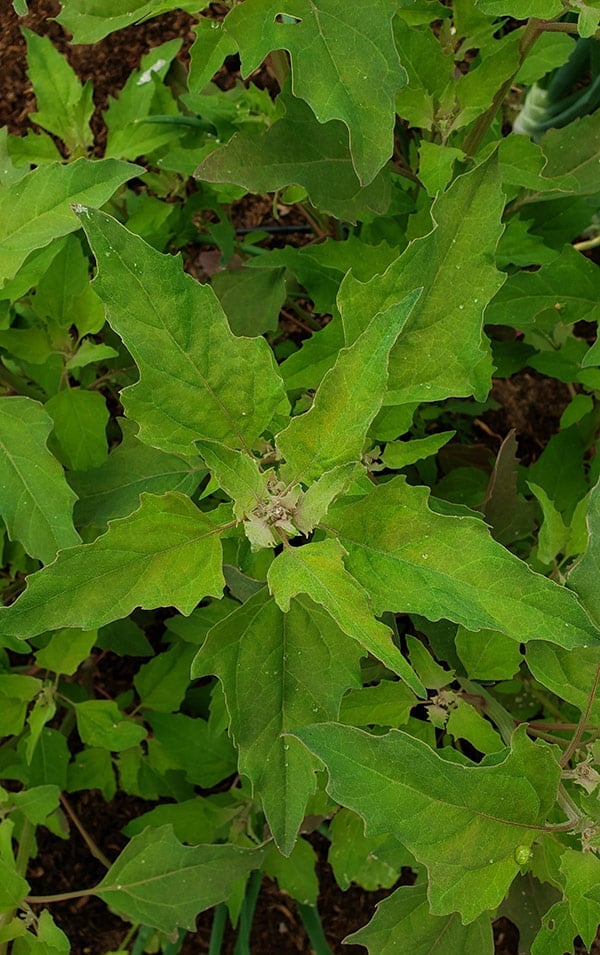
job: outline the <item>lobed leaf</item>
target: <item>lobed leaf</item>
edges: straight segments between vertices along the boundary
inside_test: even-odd
[[[82,203],[98,206],[106,202],[121,185],[141,172],[141,167],[112,159],[91,161],[83,158],[66,165],[55,163],[37,168],[7,188],[0,189],[0,284],[14,277],[31,252],[44,247],[53,239],[75,231],[79,228],[79,222],[71,208],[72,204]]]
[[[407,81],[406,73],[400,63],[391,24],[397,5],[389,0],[372,0],[367,7],[337,0],[247,0],[244,4],[233,9],[225,21],[225,30],[235,38],[239,47],[243,75],[248,77],[271,51],[285,49],[291,53],[293,93],[307,102],[320,123],[339,119],[348,127],[353,163],[362,185],[368,185],[392,155],[395,114],[395,94]]]
[[[548,746],[531,743],[524,731],[518,730],[504,759],[492,765],[478,766],[446,761],[425,743],[401,731],[392,729],[386,736],[372,736],[356,728],[330,723],[305,727],[293,733],[327,766],[330,778],[328,792],[337,801],[364,817],[368,835],[388,833],[396,836],[428,869],[430,912],[437,916],[460,912],[465,925],[475,920],[482,913],[499,905],[519,868],[514,851],[521,845],[531,845],[537,827],[541,826],[554,803],[560,777],[560,767]]]
[[[262,339],[235,338],[211,287],[200,284],[183,272],[179,259],[159,253],[107,215],[88,209],[79,212],[98,264],[98,277],[93,285],[106,306],[108,321],[121,337],[140,368],[140,382],[123,390],[122,399],[129,416],[140,424],[140,438],[166,452],[188,455],[194,453],[195,439],[215,440],[234,447],[249,447],[269,424],[279,404],[285,401],[283,386],[267,343]]]
[[[256,796],[260,801],[277,846],[287,856],[292,851],[308,800],[315,790],[315,761],[297,741],[283,738],[281,734],[320,718],[336,719],[341,697],[347,688],[360,686],[359,658],[363,653],[342,631],[325,611],[306,598],[291,600],[289,612],[283,613],[264,588],[210,631],[192,666],[192,677],[215,673],[222,683],[231,720],[230,730],[239,752],[238,770],[250,779]]]
[[[194,932],[196,914],[227,899],[235,882],[261,865],[266,849],[246,849],[233,845],[201,845],[193,847],[183,846],[175,836],[171,824],[148,829],[131,840],[93,892],[101,898],[113,909],[132,921],[152,926],[172,936],[180,927]]]
[[[377,614],[386,610],[419,614],[431,620],[446,618],[473,630],[488,629],[501,631],[517,641],[542,640],[567,648],[599,644],[600,635],[571,591],[536,573],[492,538],[487,527],[480,519],[437,514],[428,505],[428,489],[408,485],[401,476],[375,488],[362,499],[338,505],[330,512],[326,523],[337,533],[348,555],[345,559],[346,567],[370,594]]]
[[[13,605],[0,611],[0,627],[4,633],[22,638],[65,627],[92,629],[126,616],[136,607],[147,609],[172,605],[188,615],[203,597],[210,595],[220,598],[224,584],[219,528],[184,495],[171,492],[160,496],[142,494],[140,508],[128,517],[111,522],[106,533],[91,543],[66,548],[54,563],[29,577],[26,590]]]

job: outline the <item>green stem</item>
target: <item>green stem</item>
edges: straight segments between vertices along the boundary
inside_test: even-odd
[[[237,940],[234,949],[234,955],[251,955],[250,944],[250,937],[255,909],[263,878],[263,874],[259,869],[251,874],[240,915],[240,921]]]
[[[227,907],[224,902],[216,906],[214,913],[210,938],[208,955],[220,955],[226,926],[227,916]]]
[[[495,93],[491,106],[479,116],[471,130],[465,139],[462,148],[467,156],[474,156],[483,138],[487,132],[511,87],[518,72],[531,49],[548,24],[536,18],[530,18],[525,28],[519,47],[519,59],[517,68]]]
[[[317,906],[309,905],[297,902],[297,909],[312,947],[314,951],[314,955],[332,955],[332,950],[329,945],[325,936]]]
[[[27,896],[25,901],[30,904],[49,904],[57,902],[67,901],[73,899],[81,898],[95,894],[96,887],[91,888],[49,895],[41,895]]]
[[[594,701],[600,680],[600,662],[597,666],[591,689],[588,698],[586,706],[582,714],[576,730],[572,739],[560,762],[562,767],[565,768],[578,748],[587,724]]]

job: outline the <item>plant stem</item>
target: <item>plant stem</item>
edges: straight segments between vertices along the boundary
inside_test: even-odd
[[[220,955],[224,935],[226,926],[227,914],[227,907],[225,903],[221,903],[215,907],[210,938],[208,955]]]
[[[317,906],[309,905],[297,902],[297,909],[312,947],[314,951],[314,955],[332,955],[332,951],[325,936]]]
[[[65,901],[73,899],[81,898],[95,894],[95,886],[94,888],[47,895],[39,895],[27,896],[25,900],[28,904],[46,904]]]
[[[234,949],[234,955],[251,955],[250,946],[250,937],[255,909],[263,878],[263,874],[259,869],[251,874],[240,915],[240,922],[237,939]]]
[[[530,18],[522,36],[519,48],[519,59],[517,68],[495,93],[491,106],[482,114],[478,118],[473,127],[465,139],[462,148],[467,156],[473,156],[491,125],[513,83],[514,79],[531,49],[548,24],[536,18]]]
[[[600,663],[598,663],[586,706],[582,714],[576,730],[572,739],[560,762],[563,768],[567,766],[571,758],[576,751],[580,743],[587,724],[594,701],[600,680]]]
[[[573,243],[573,248],[578,251],[583,251],[595,248],[600,246],[600,232],[595,237],[575,243]]]
[[[102,851],[96,844],[83,825],[69,803],[64,794],[61,794],[60,801],[67,814],[73,823],[75,827],[83,839],[90,852],[105,868],[109,869],[111,865],[110,861]]]

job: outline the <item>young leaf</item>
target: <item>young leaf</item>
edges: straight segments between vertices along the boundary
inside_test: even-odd
[[[91,391],[74,388],[66,388],[50,398],[44,407],[54,422],[54,434],[59,446],[58,455],[67,467],[77,470],[87,470],[99,467],[106,461],[108,453],[106,431],[109,415],[105,398],[97,391]]]
[[[22,29],[27,42],[28,76],[35,92],[38,110],[29,115],[30,120],[62,139],[70,152],[79,147],[90,147],[93,142],[93,134],[89,123],[94,110],[92,81],[88,80],[82,85],[73,69],[47,36],[40,36],[27,29]]]
[[[212,629],[192,666],[192,677],[215,673],[222,683],[231,720],[230,730],[239,752],[239,772],[247,776],[263,806],[266,818],[279,849],[286,855],[291,854],[307,802],[315,788],[315,761],[296,741],[282,738],[282,733],[318,719],[321,714],[328,714],[327,719],[336,719],[340,698],[347,688],[360,686],[359,658],[363,653],[339,628],[327,613],[306,598],[292,600],[289,613],[284,614],[263,589]]]
[[[398,649],[393,643],[389,628],[375,619],[369,601],[368,594],[346,569],[343,560],[347,553],[337,540],[329,540],[310,543],[302,547],[286,548],[272,563],[267,577],[270,590],[283,611],[288,612],[291,598],[299,593],[306,593],[314,601],[324,607],[341,629],[398,675],[418,696],[427,697],[426,690]]]
[[[276,446],[287,463],[281,475],[284,481],[308,484],[334,468],[360,461],[367,431],[383,402],[388,374],[388,358],[390,350],[408,319],[421,293],[419,289],[410,293],[396,305],[374,317],[360,336],[348,347],[341,351],[333,368],[326,374],[317,391],[311,409],[304,414],[293,418],[287,428],[276,437]]]
[[[80,539],[73,525],[72,513],[75,496],[66,482],[63,470],[48,450],[46,443],[52,428],[52,420],[38,403],[25,396],[0,397],[0,484],[3,489],[0,511],[6,523],[10,538],[21,542],[28,553],[48,564],[56,557],[57,550],[77,544]]]
[[[0,910],[7,912],[18,906],[28,893],[29,889],[28,883],[17,871],[12,849],[12,835],[15,823],[8,819],[4,819],[0,824]]]
[[[347,937],[343,942],[365,946],[370,955],[394,955],[401,950],[409,951],[414,955],[444,955],[451,952],[463,955],[493,955],[494,945],[492,929],[489,917],[485,914],[464,926],[456,912],[443,917],[430,914],[426,885],[400,886],[392,895],[378,903],[375,914],[367,926]]]
[[[542,149],[547,159],[541,175],[545,180],[570,174],[576,179],[579,195],[595,195],[597,191],[597,158],[600,151],[600,113],[597,111],[576,120],[563,129],[550,129],[544,136]]]
[[[248,76],[272,50],[288,50],[292,57],[292,92],[309,103],[320,124],[332,120],[341,120],[349,130],[352,156],[357,175],[363,185],[370,183],[392,154],[395,113],[395,94],[408,80],[400,63],[394,40],[392,21],[397,6],[389,0],[372,0],[367,7],[338,0],[282,0],[246,0],[246,4],[234,8],[225,20],[225,28],[237,41],[240,51],[243,75]],[[279,14],[287,14],[293,21],[279,22]]]
[[[392,833],[428,868],[430,905],[433,916],[460,912],[465,923],[473,922],[483,911],[497,907],[520,868],[514,853],[519,845],[531,845],[536,827],[542,825],[555,800],[561,770],[549,747],[531,742],[520,729],[513,736],[512,746],[503,761],[489,766],[464,765],[446,761],[422,741],[396,729],[383,736],[371,736],[361,730],[331,723],[306,727],[292,733],[326,764],[330,777],[328,791],[335,800],[364,816],[368,835]]]
[[[203,181],[233,183],[253,192],[270,192],[292,184],[302,185],[307,191],[314,205],[324,212],[351,221],[370,213],[383,213],[389,207],[390,195],[389,181],[382,171],[367,186],[362,187],[354,171],[343,126],[337,121],[319,124],[310,109],[300,100],[283,94],[278,100],[285,106],[285,116],[259,137],[253,132],[237,132],[228,143],[207,155],[194,174]]]
[[[110,700],[85,700],[75,705],[78,732],[83,742],[93,747],[100,747],[115,752],[128,749],[147,737],[146,729],[131,719],[125,718],[114,701]]]
[[[118,419],[123,435],[123,441],[111,452],[104,465],[90,472],[70,473],[67,479],[79,498],[75,506],[75,517],[78,525],[94,524],[100,526],[115,518],[125,517],[138,507],[141,493],[163,494],[168,491],[177,491],[187,495],[192,495],[206,472],[199,458],[185,458],[165,453],[138,440],[136,436],[138,429],[134,423],[126,419]]]
[[[142,172],[142,167],[111,159],[91,161],[82,158],[68,165],[56,163],[35,169],[8,188],[0,189],[0,284],[12,278],[31,252],[44,247],[54,238],[68,234],[79,228],[79,223],[71,208],[71,204],[88,203],[93,206],[101,205],[109,199],[120,185]]]
[[[234,513],[240,521],[268,498],[267,484],[268,475],[259,470],[258,460],[243,452],[235,451],[216,443],[198,442],[197,447],[212,474],[218,482],[220,487],[234,500]]]
[[[260,866],[265,856],[265,848],[246,849],[231,845],[202,845],[194,847],[183,846],[176,838],[170,824],[156,828],[149,828],[131,840],[93,892],[112,908],[130,920],[157,928],[171,936],[181,927],[194,932],[196,914],[227,899],[235,881]]]
[[[501,222],[504,202],[496,160],[492,159],[459,177],[448,190],[437,198],[432,207],[433,228],[428,234],[412,241],[385,273],[362,285],[349,275],[341,285],[338,301],[346,329],[363,327],[364,316],[383,311],[401,300],[410,289],[420,287],[424,289],[390,357],[387,404],[398,404],[411,401],[433,401],[451,396],[474,394],[480,400],[484,400],[489,390],[491,374],[490,348],[482,342],[483,310],[505,280],[493,265],[495,249],[503,229]]]
[[[345,562],[347,569],[365,588],[372,598],[376,614],[387,610],[420,614],[431,620],[446,618],[473,630],[486,629],[499,630],[517,641],[544,640],[566,648],[599,644],[600,635],[575,597],[566,589],[535,573],[525,564],[492,539],[486,525],[478,519],[437,514],[429,508],[427,489],[408,485],[401,476],[375,488],[363,498],[331,509],[326,523],[339,534],[341,543],[348,552]]]
[[[139,368],[141,380],[123,391],[123,402],[130,416],[140,423],[140,438],[164,451],[188,455],[194,453],[194,440],[202,438],[241,448],[250,446],[269,424],[279,404],[286,399],[272,354],[264,339],[237,339],[230,330],[225,316],[210,286],[202,286],[183,271],[179,260],[169,255],[161,255],[106,214],[87,209],[79,214],[98,263],[98,277],[93,285],[107,307],[108,319],[133,356]]]
[[[67,30],[73,34],[71,42],[75,44],[94,44],[113,32],[159,14],[177,9],[197,13],[199,8],[198,0],[122,0],[108,8],[105,0],[61,0],[61,11],[56,19]]]
[[[53,564],[28,578],[27,589],[13,605],[0,611],[0,628],[9,635],[24,637],[64,627],[96,628],[127,615],[137,606],[147,609],[172,605],[188,615],[203,597],[210,595],[220,598],[224,584],[221,567],[222,558],[218,527],[185,496],[171,492],[160,497],[143,493],[140,508],[128,517],[111,523],[107,532],[91,543],[67,548]]]

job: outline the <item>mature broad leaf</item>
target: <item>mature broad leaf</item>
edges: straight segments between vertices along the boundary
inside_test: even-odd
[[[289,857],[283,856],[276,846],[272,848],[263,865],[262,869],[269,878],[276,880],[280,890],[302,904],[316,906],[319,892],[319,882],[316,870],[317,860],[316,852],[307,840],[299,837]]]
[[[154,927],[171,935],[180,927],[194,932],[196,914],[227,899],[235,881],[260,866],[265,855],[265,849],[245,849],[232,845],[201,845],[194,847],[183,846],[176,838],[170,825],[149,828],[131,840],[93,892],[105,901],[110,907],[133,921]]]
[[[104,396],[100,392],[71,388],[67,388],[50,398],[45,407],[54,422],[54,434],[59,446],[58,455],[68,468],[79,470],[95,469],[104,463],[108,454],[106,428],[109,418],[109,413]]]
[[[200,5],[198,0],[61,0],[61,11],[56,19],[67,30],[73,34],[72,44],[90,44],[95,43],[115,31],[163,13],[178,9],[197,14]]]
[[[539,932],[531,947],[531,955],[563,955],[573,949],[575,937],[578,933],[570,914],[569,907],[565,900],[554,904],[547,912],[542,921],[542,927]]]
[[[486,312],[486,323],[501,324],[521,329],[553,328],[558,320],[570,324],[580,320],[595,321],[600,317],[600,277],[596,266],[570,246],[566,246],[560,256],[537,271],[521,271],[511,275],[490,304]]]
[[[124,517],[136,510],[139,505],[140,494],[145,491],[154,494],[176,491],[189,495],[194,492],[206,472],[199,458],[185,458],[163,452],[136,439],[137,425],[126,419],[118,419],[124,437],[122,443],[115,448],[101,467],[89,472],[71,472],[68,476],[69,483],[79,498],[75,506],[75,518],[78,525],[94,524],[100,526],[115,518]]]
[[[47,245],[54,238],[68,234],[79,228],[79,222],[71,208],[71,204],[88,203],[93,206],[100,206],[109,199],[119,186],[142,171],[141,167],[111,159],[91,161],[82,158],[68,165],[56,163],[35,169],[8,188],[0,190],[0,283],[13,278],[30,253]]]
[[[567,899],[571,917],[586,947],[591,949],[600,921],[600,859],[592,852],[584,853],[569,849],[562,856],[560,867],[564,880],[565,895]]]
[[[526,662],[535,679],[554,693],[583,711],[588,703],[595,679],[598,662],[598,650],[596,646],[585,649],[579,648],[568,650],[545,643],[536,642],[527,647]],[[591,722],[600,722],[600,696],[596,693],[590,716]]]
[[[338,541],[331,539],[323,541],[310,543],[302,547],[286,548],[272,563],[268,573],[269,587],[281,609],[285,612],[289,610],[291,598],[305,592],[314,601],[324,607],[341,629],[403,679],[418,696],[427,697],[426,690],[398,649],[393,643],[390,629],[375,619],[367,591],[349,574],[344,565],[345,551]]]
[[[288,95],[279,97],[286,110],[285,115],[261,136],[247,132],[236,133],[228,143],[206,156],[194,174],[203,181],[233,183],[255,193],[275,191],[288,185],[301,185],[307,190],[314,205],[323,211],[340,218],[354,221],[368,213],[380,214],[386,211],[390,200],[389,181],[382,171],[367,186],[362,187],[355,173],[348,148],[346,130],[338,120],[319,125],[311,111],[303,102]]]
[[[409,294],[395,305],[374,317],[360,336],[348,347],[341,351],[333,368],[326,374],[317,391],[311,409],[303,415],[293,418],[287,428],[276,437],[276,446],[286,462],[282,479],[293,483],[314,481],[333,468],[360,461],[367,431],[383,402],[388,374],[388,359],[391,348],[407,321],[421,293],[418,289]]]
[[[75,496],[66,482],[63,470],[49,451],[46,443],[52,428],[52,421],[40,404],[26,397],[12,396],[0,398],[0,484],[3,490],[0,506],[0,512],[6,523],[10,538],[21,542],[28,554],[48,563],[54,559],[58,550],[78,543],[80,539],[73,525],[72,513]]]
[[[235,335],[250,337],[260,335],[267,331],[277,331],[279,313],[286,297],[286,288],[283,268],[263,269],[242,268],[218,272],[212,278],[212,286],[227,316],[228,322]]]
[[[336,719],[341,697],[347,688],[360,686],[359,660],[363,652],[343,633],[326,612],[306,598],[293,599],[288,613],[283,613],[263,589],[211,630],[192,667],[192,677],[215,673],[222,683],[231,720],[230,730],[239,752],[239,772],[248,776],[261,803],[278,847],[287,856],[292,851],[308,800],[314,791],[316,762],[296,740],[282,739],[282,733],[320,718],[320,714],[328,714],[327,719]]]
[[[544,640],[566,648],[599,644],[600,635],[573,594],[568,590],[537,574],[493,539],[484,523],[476,518],[441,515],[429,509],[427,488],[407,485],[401,476],[375,488],[363,498],[331,509],[326,523],[339,534],[341,543],[348,552],[345,563],[350,572],[370,593],[376,613],[387,610],[420,614],[430,620],[449,619],[473,630],[488,629],[501,631],[517,641]]]
[[[576,120],[563,129],[550,129],[544,136],[542,148],[547,160],[542,172],[543,178],[551,178],[567,175],[573,176],[577,181],[579,195],[596,195],[598,188],[598,156],[600,152],[600,113],[596,110],[595,112]]]
[[[378,903],[375,914],[368,925],[346,938],[344,942],[366,946],[369,955],[394,955],[402,950],[410,951],[414,955],[447,955],[451,952],[463,955],[493,955],[494,943],[490,918],[484,914],[468,925],[463,925],[457,913],[452,913],[445,917],[430,915],[426,885],[402,886],[391,895]]]
[[[67,548],[53,564],[28,578],[27,589],[13,605],[0,611],[0,631],[23,638],[50,630],[68,627],[94,629],[128,614],[137,606],[147,609],[171,605],[188,615],[200,600],[207,595],[221,596],[224,581],[221,568],[222,556],[217,526],[184,495],[172,492],[159,496],[143,494],[140,508],[128,517],[111,523],[107,532],[91,543]]]
[[[326,765],[330,776],[328,791],[335,800],[359,813],[365,819],[367,835],[394,834],[429,871],[429,897],[431,914],[442,915],[460,912],[465,923],[473,922],[483,911],[497,907],[520,867],[514,852],[521,845],[530,845],[535,837],[535,827],[541,826],[555,801],[561,770],[549,746],[532,743],[520,729],[513,736],[512,747],[502,761],[490,766],[465,765],[444,760],[424,742],[395,729],[384,736],[373,736],[351,727],[330,723],[306,727],[293,733]]]
[[[27,44],[28,76],[35,92],[38,110],[28,115],[30,120],[62,139],[69,150],[92,146],[94,136],[89,124],[94,109],[92,80],[82,85],[73,69],[63,55],[59,53],[49,37],[41,36],[27,29],[23,29]]]
[[[272,50],[288,50],[291,55],[293,93],[309,104],[320,123],[338,119],[348,127],[354,167],[362,184],[370,183],[392,154],[395,113],[395,94],[407,81],[407,75],[400,62],[394,40],[392,21],[397,5],[389,0],[375,0],[366,7],[339,0],[282,0],[248,0],[244,5],[234,8],[225,21],[225,28],[238,42],[244,76],[250,75]],[[284,14],[293,21],[281,22],[280,14]]]
[[[364,830],[364,823],[361,817],[347,809],[341,809],[336,813],[329,826],[329,834],[331,838],[327,859],[333,870],[336,881],[342,890],[346,891],[354,881],[367,891],[374,891],[382,887],[389,888],[395,884],[402,866],[415,867],[414,857],[392,836],[366,837]]]
[[[215,440],[238,448],[250,446],[269,424],[279,404],[286,399],[271,351],[264,339],[237,339],[230,330],[224,313],[210,287],[201,285],[183,271],[180,260],[169,255],[161,255],[106,214],[82,209],[81,219],[98,263],[98,273],[94,286],[107,308],[107,319],[123,340],[140,369],[141,380],[121,393],[129,415],[140,423],[140,438],[166,452],[193,454],[195,439]]]
[[[576,592],[582,604],[600,627],[600,507],[600,480],[593,488],[589,497],[586,520],[589,535],[587,549],[568,576],[568,586]]]
[[[504,206],[496,161],[492,159],[458,178],[446,192],[438,197],[432,207],[433,228],[428,234],[413,241],[383,275],[363,285],[349,276],[341,286],[338,302],[346,326],[362,327],[365,316],[384,311],[401,300],[410,289],[424,286],[424,291],[414,308],[390,357],[387,404],[415,401],[433,401],[452,396],[474,394],[480,401],[486,397],[490,386],[491,366],[489,347],[483,343],[482,328],[484,309],[505,280],[493,265],[495,250],[503,228],[500,221]]]

